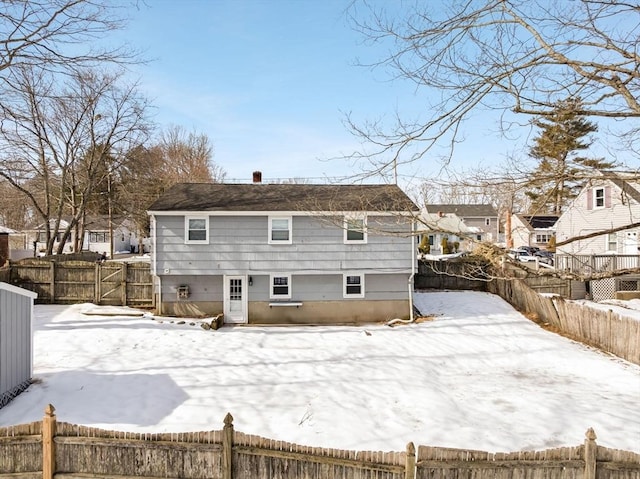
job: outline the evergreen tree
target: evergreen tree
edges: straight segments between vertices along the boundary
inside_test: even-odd
[[[612,168],[615,163],[579,155],[591,146],[592,142],[589,135],[597,131],[597,125],[585,119],[579,112],[583,110],[580,100],[569,99],[559,102],[551,115],[535,119],[532,123],[540,129],[529,151],[529,156],[539,162],[532,174],[526,194],[532,201],[532,213],[547,213],[560,215],[565,207],[576,195],[587,170]]]

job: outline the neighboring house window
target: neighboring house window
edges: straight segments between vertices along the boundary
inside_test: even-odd
[[[109,238],[109,233],[105,232],[90,232],[89,235],[89,242],[92,243],[106,243],[110,241]]]
[[[344,224],[344,243],[367,243],[366,219],[363,217],[345,217]]]
[[[185,235],[186,243],[203,244],[208,243],[209,219],[208,217],[185,217]]]
[[[609,233],[607,236],[607,251],[612,251],[616,252],[618,244],[617,233]]]
[[[292,244],[292,217],[269,217],[269,244]]]
[[[434,245],[434,235],[429,235],[429,245],[432,246]]]
[[[273,299],[291,299],[291,275],[284,275],[280,274],[278,275],[271,275],[270,298]]]
[[[46,233],[44,232],[39,232],[38,235],[38,242],[42,243],[46,243]],[[62,237],[62,233],[58,232],[54,237],[54,241],[56,242],[60,242]]]
[[[343,283],[344,287],[343,289],[345,298],[364,298],[364,275],[360,274],[345,274],[343,277]]]
[[[486,226],[490,226],[491,222],[491,219],[489,218],[485,218],[485,224]]]
[[[594,207],[597,208],[604,208],[605,206],[605,189],[603,188],[595,188],[594,191]]]
[[[551,234],[543,233],[545,234],[541,233],[540,234],[536,234],[535,241],[536,243],[541,244],[548,244],[552,235]]]
[[[482,241],[482,236],[483,235],[479,234],[477,235],[476,236],[476,240],[478,241]]]

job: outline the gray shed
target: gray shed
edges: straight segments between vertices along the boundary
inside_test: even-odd
[[[30,385],[33,369],[33,336],[32,323],[34,299],[38,297],[36,293],[4,283],[0,282],[0,408],[7,404]]]

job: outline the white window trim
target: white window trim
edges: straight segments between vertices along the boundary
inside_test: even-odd
[[[605,187],[596,187],[594,188],[593,189],[593,209],[604,209],[606,206],[606,194]],[[602,205],[599,206],[597,203],[598,199],[597,191],[602,191]]]
[[[292,244],[292,216],[268,216],[268,244]],[[272,240],[272,229],[274,220],[288,220],[288,240]]]
[[[292,277],[290,273],[283,273],[281,274],[270,274],[269,287],[269,298],[274,300],[281,299],[292,299],[292,284],[291,277]],[[287,278],[288,290],[288,295],[275,295],[273,291],[274,289],[274,283],[273,285],[274,278],[280,278],[283,277]]]
[[[607,233],[609,234],[605,234],[605,251],[618,251],[619,241],[619,239],[617,233]],[[615,248],[613,249],[610,247],[612,242],[609,239],[611,235],[615,235]]]
[[[365,298],[365,277],[364,273],[343,273],[343,298],[347,299],[348,298]],[[361,292],[358,294],[347,294],[347,276],[356,276],[360,277],[360,282]]]
[[[184,229],[185,231],[184,236],[185,240],[185,244],[209,244],[209,216],[197,216],[185,216],[184,225]],[[205,220],[205,230],[206,238],[203,240],[189,240],[189,224],[190,220]]]
[[[366,244],[368,240],[368,236],[367,219],[366,215],[345,215],[343,223],[343,238],[344,244]],[[349,222],[354,220],[361,220],[363,224],[363,240],[348,240],[348,228]]]

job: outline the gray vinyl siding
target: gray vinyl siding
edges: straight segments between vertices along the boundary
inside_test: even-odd
[[[396,217],[368,217],[369,232],[367,244],[344,244],[341,217],[337,220],[340,224],[321,218],[305,216],[294,216],[292,220],[292,244],[273,245],[268,243],[268,216],[209,216],[209,244],[184,244],[184,216],[157,216],[156,243],[157,273],[162,276],[172,275],[255,274],[277,272],[317,274],[354,271],[381,274],[393,272],[398,273],[410,272],[415,255],[409,221],[399,225]],[[402,234],[386,234],[389,230]],[[376,234],[383,229],[385,234]]]
[[[326,301],[343,300],[343,274],[321,275],[302,275],[291,275],[291,301]],[[188,301],[196,302],[223,301],[223,276],[165,276],[162,281],[162,289],[163,301],[177,301],[177,288],[181,285],[189,286],[190,295]],[[388,274],[377,274],[375,275],[365,275],[365,299],[370,300],[408,300],[408,275]],[[248,301],[274,301],[270,296],[270,275],[266,274],[252,275],[252,285],[247,287]],[[344,299],[348,301],[353,299]]]
[[[33,295],[25,290],[25,294],[15,291],[19,288],[5,289],[0,286],[0,408],[8,403],[14,396],[27,387],[31,380],[32,368],[32,361],[31,318],[33,302]]]

